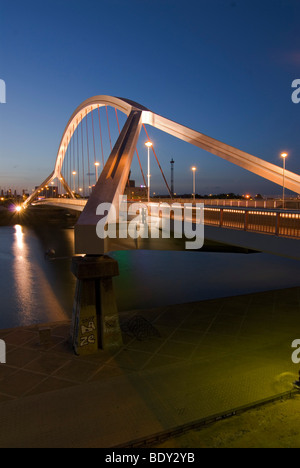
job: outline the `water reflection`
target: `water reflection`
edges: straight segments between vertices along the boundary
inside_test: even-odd
[[[17,225],[13,227],[15,229],[13,246],[14,262],[13,267],[15,282],[13,290],[21,312],[21,322],[25,323],[29,323],[33,320],[32,314],[33,310],[32,295],[33,286],[32,281],[33,281],[31,263],[29,257],[28,248],[24,240],[24,234],[21,226]]]
[[[5,321],[13,322],[8,326],[13,326],[15,321],[20,325],[26,325],[43,322],[64,320],[70,317],[69,303],[65,310],[63,301],[60,302],[60,297],[51,280],[52,269],[47,263],[41,248],[39,240],[30,229],[17,225],[12,228],[1,228],[1,232],[5,229],[13,229],[12,243],[11,247],[12,257],[12,280],[8,274],[6,278],[0,277],[1,283],[5,280],[6,289],[11,291],[11,295],[6,295],[5,306],[6,304],[5,313],[10,313],[11,317],[5,317]],[[59,274],[55,277],[59,283]],[[0,328],[4,327],[0,322]],[[64,282],[61,287],[65,287]]]
[[[299,286],[299,262],[266,254],[257,254],[251,255],[239,254],[148,251],[119,251],[110,254],[119,262],[120,275],[114,279],[118,307],[120,311],[147,308],[242,294],[273,289],[280,289]],[[75,278],[71,272],[71,260],[74,250],[74,230],[41,225],[37,230],[17,225],[13,227],[0,227],[0,329],[25,325],[63,320],[71,318],[75,286]],[[50,249],[56,250],[56,259],[45,259],[45,252]]]
[[[18,225],[16,225],[15,228],[15,234],[17,241],[17,248],[21,250],[22,250],[24,246],[23,239],[23,235],[24,235],[22,230],[22,226]]]

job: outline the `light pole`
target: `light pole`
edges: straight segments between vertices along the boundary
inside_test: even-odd
[[[75,195],[76,188],[75,177],[77,174],[77,172],[75,171],[72,172],[73,178],[73,191]]]
[[[154,144],[150,141],[147,141],[145,144],[145,145],[148,149],[148,176],[147,174],[148,180],[148,204],[150,201],[150,176],[151,178],[150,171],[150,149],[153,145]]]
[[[99,162],[95,162],[96,176],[96,184],[98,181],[98,168],[100,165],[100,163]]]
[[[196,167],[192,167],[193,177],[193,199],[195,202],[196,189],[196,185],[195,176],[197,168]]]
[[[283,158],[283,209],[285,209],[285,179],[286,163],[286,159],[288,155],[288,154],[284,152],[285,153],[281,153],[281,157]]]

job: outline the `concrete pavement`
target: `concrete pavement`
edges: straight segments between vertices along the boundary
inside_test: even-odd
[[[193,421],[287,391],[297,376],[299,367],[291,362],[291,343],[300,336],[300,287],[287,290],[275,291],[154,309],[128,312],[120,315],[124,342],[123,347],[110,352],[100,351],[93,356],[79,357],[74,355],[68,342],[70,322],[50,324],[52,336],[50,345],[41,345],[37,326],[0,331],[0,337],[7,343],[7,365],[0,364],[0,447],[115,447]]]

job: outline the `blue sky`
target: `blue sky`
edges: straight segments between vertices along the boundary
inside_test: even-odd
[[[5,80],[7,88],[7,103],[0,106],[0,188],[30,189],[44,180],[53,169],[59,143],[66,124],[74,109],[84,100],[95,95],[103,94],[126,97],[141,103],[155,112],[281,166],[280,152],[286,150],[289,154],[287,169],[300,174],[300,105],[291,103],[292,81],[300,77],[300,2],[296,0],[106,0],[52,0],[38,1],[0,0],[0,78]],[[175,161],[175,191],[189,193],[192,189],[191,165],[197,165],[197,193],[233,192],[272,195],[281,193],[281,188],[210,154],[150,129],[159,159],[168,179],[170,175],[169,161],[173,157]],[[157,192],[165,190],[160,174],[153,161],[152,188]],[[133,176],[140,182],[136,163],[133,167]],[[146,152],[142,163],[146,172]]]

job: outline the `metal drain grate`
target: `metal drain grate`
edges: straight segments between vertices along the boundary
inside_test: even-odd
[[[121,328],[124,333],[130,336],[135,338],[140,341],[144,341],[152,337],[160,337],[160,334],[156,328],[148,321],[144,317],[137,315],[128,321],[121,324]]]

